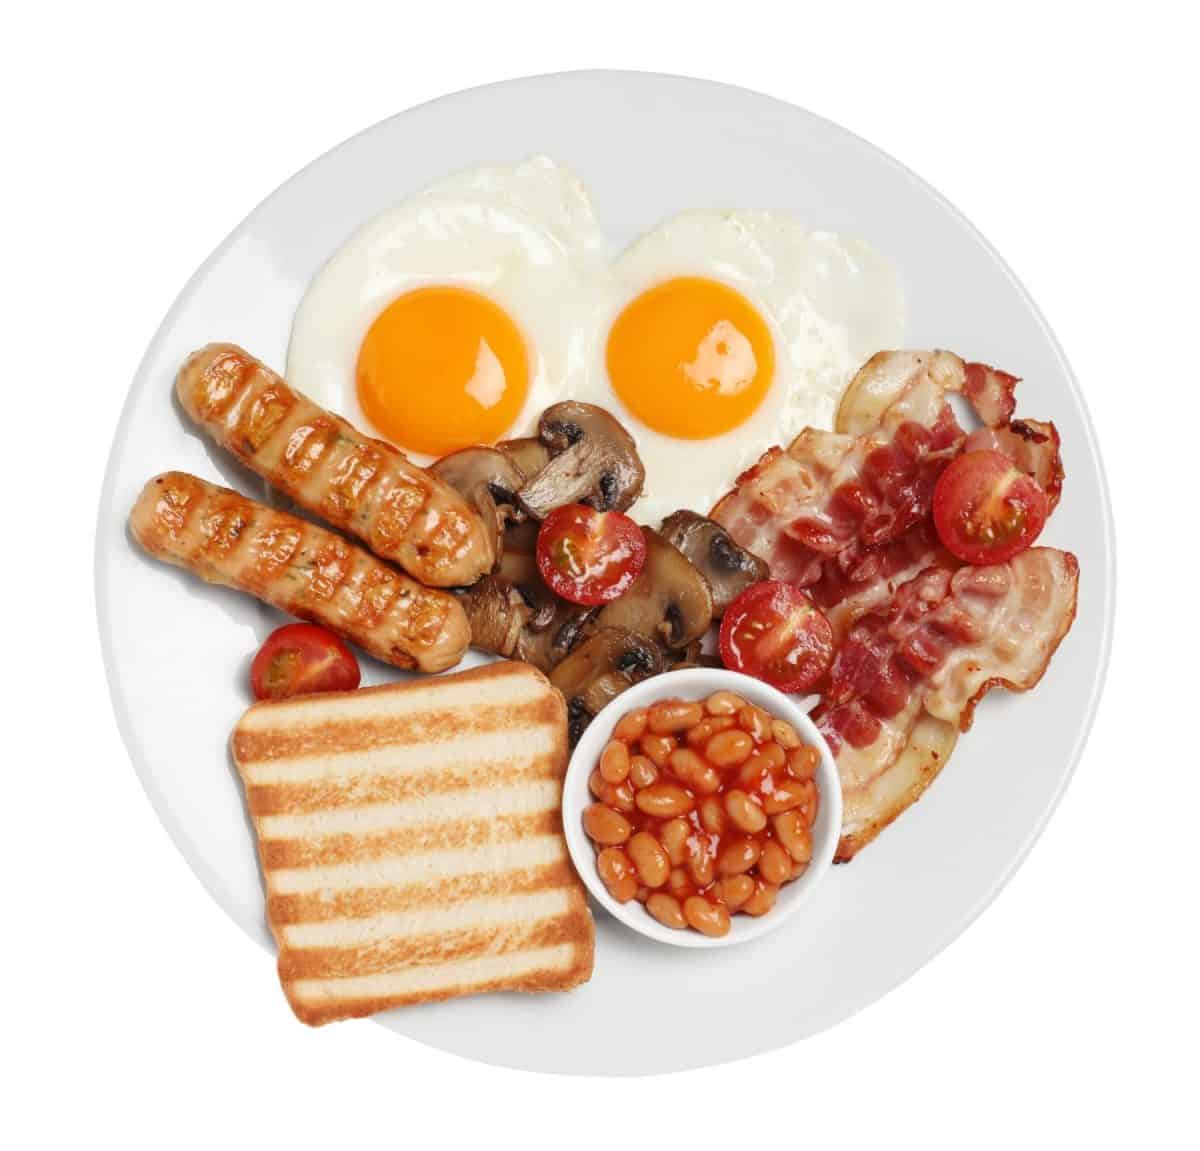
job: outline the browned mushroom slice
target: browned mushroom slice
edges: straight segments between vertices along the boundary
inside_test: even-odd
[[[471,646],[508,658],[517,659],[549,672],[571,651],[597,609],[568,603],[553,596],[541,585],[537,585],[545,598],[538,600],[536,590],[515,586],[503,577],[492,575],[483,578],[459,596],[471,625]]]
[[[593,717],[610,701],[631,685],[663,670],[662,650],[643,636],[618,628],[605,628],[597,631],[577,646],[550,675],[551,683],[561,691],[567,701],[569,734],[572,745],[576,742]]]
[[[506,580],[495,576],[485,576],[459,596],[470,625],[472,646],[507,658],[520,658],[519,651],[532,611],[518,590]]]
[[[505,524],[525,519],[515,494],[524,482],[524,475],[508,456],[497,449],[479,446],[460,450],[437,460],[428,470],[455,489],[477,509],[495,539],[497,555],[501,550]]]
[[[528,479],[517,495],[521,503],[533,518],[542,519],[555,508],[572,503],[586,503],[600,511],[626,510],[642,491],[644,470],[632,437],[612,415],[600,407],[575,401],[567,401],[545,409],[539,424],[539,439],[553,455],[548,463]]]
[[[545,584],[538,569],[536,559],[536,546],[539,524],[528,519],[518,524],[509,524],[505,530],[500,561],[496,574],[517,587],[534,613],[528,625],[532,631],[542,631],[557,619],[561,622],[564,610],[570,607],[576,615],[584,610],[575,605],[568,605],[551,591]],[[589,616],[595,614],[595,609],[588,609],[583,613]]]
[[[573,649],[581,639],[598,608],[574,604],[554,596],[540,583],[537,587],[545,595],[546,599],[532,602],[534,614],[526,628],[525,636],[520,646],[521,658],[546,672],[552,671]],[[520,591],[529,603],[532,590],[523,586]]]
[[[770,578],[768,565],[756,556],[739,546],[719,524],[692,511],[679,510],[663,521],[660,531],[663,537],[677,548],[700,572],[708,582],[712,594],[714,618],[720,618],[729,604],[743,591],[754,584]]]
[[[540,580],[536,562],[536,545],[539,527],[538,522],[526,519],[522,522],[508,524],[503,536],[497,573],[519,587]]]
[[[645,565],[640,575],[627,592],[604,607],[597,618],[597,626],[623,628],[652,639],[668,649],[682,649],[703,637],[710,627],[713,616],[712,596],[707,581],[678,549],[653,530],[644,529],[647,551]]]
[[[551,449],[535,436],[498,442],[496,448],[505,454],[520,471],[526,480],[531,479],[541,471],[551,459]]]

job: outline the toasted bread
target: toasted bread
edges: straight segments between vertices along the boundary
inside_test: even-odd
[[[232,749],[257,834],[270,926],[279,947],[279,980],[298,1019],[313,1025],[404,1005],[493,990],[566,990],[589,979],[593,966],[594,930],[583,889],[571,866],[561,828],[561,787],[568,754],[564,700],[540,673],[523,663],[503,662],[448,677],[253,705],[233,730]]]

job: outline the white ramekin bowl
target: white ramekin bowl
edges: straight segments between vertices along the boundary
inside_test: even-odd
[[[723,947],[759,938],[792,917],[830,869],[840,833],[842,806],[839,778],[830,749],[812,722],[790,697],[759,680],[723,669],[696,668],[670,672],[645,680],[618,696],[592,720],[572,755],[565,778],[562,807],[564,829],[572,861],[596,902],[623,924],[656,941],[677,946],[697,948]],[[719,690],[729,690],[793,725],[804,740],[820,750],[820,763],[816,777],[821,801],[813,831],[813,854],[809,866],[799,878],[782,886],[774,909],[758,918],[736,913],[728,935],[712,938],[693,930],[675,930],[658,923],[637,900],[622,904],[611,897],[597,871],[595,848],[582,827],[582,811],[593,801],[587,781],[618,720],[629,711],[672,697],[698,701]]]

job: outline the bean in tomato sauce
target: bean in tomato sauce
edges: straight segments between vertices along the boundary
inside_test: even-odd
[[[660,924],[717,938],[730,932],[732,914],[764,915],[771,910],[781,887],[804,873],[812,856],[812,829],[820,803],[816,775],[820,752],[804,742],[793,726],[731,692],[720,691],[701,701],[668,699],[626,714],[617,724],[588,782],[595,801],[584,813],[584,826],[597,849],[599,874],[613,898],[623,903],[638,899]]]

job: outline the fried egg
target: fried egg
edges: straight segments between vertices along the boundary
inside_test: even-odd
[[[669,219],[611,260],[587,192],[576,176],[546,157],[536,157],[516,166],[474,169],[442,181],[378,216],[355,233],[315,277],[296,312],[288,354],[287,377],[295,388],[425,464],[457,448],[534,434],[543,408],[569,398],[609,409],[634,436],[646,473],[644,493],[630,513],[650,526],[681,507],[706,513],[740,473],[772,445],[788,443],[804,426],[831,428],[838,397],[855,371],[876,350],[903,345],[906,309],[895,268],[863,242],[805,228],[788,217],[763,211],[690,212]]]
[[[424,463],[459,448],[534,431],[543,408],[580,390],[592,341],[590,325],[609,274],[605,244],[585,188],[571,173],[545,157],[537,157],[514,167],[477,169],[447,179],[376,217],[355,233],[315,276],[294,317],[286,375],[296,389]]]
[[[787,217],[765,212],[689,212],[667,221],[636,242],[615,261],[584,392],[578,397],[608,408],[633,434],[646,470],[645,492],[630,513],[642,523],[654,524],[680,507],[706,513],[739,474],[772,445],[788,443],[804,426],[831,428],[837,401],[852,375],[874,351],[903,344],[906,308],[895,268],[863,242],[807,229]]]

